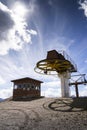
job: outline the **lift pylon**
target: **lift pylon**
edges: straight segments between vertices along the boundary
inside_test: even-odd
[[[54,74],[58,75],[61,80],[61,87],[62,97],[69,97],[69,80],[71,76],[70,76],[72,72],[77,72],[77,68],[75,63],[74,65],[74,63],[71,59],[64,51],[58,52],[55,50],[50,50],[52,51],[48,51],[46,59],[40,60],[42,61],[37,62],[35,69],[34,67],[35,72],[42,74],[51,75],[56,75]]]
[[[78,75],[73,75],[72,77],[76,77],[78,78],[74,81],[69,83],[70,86],[74,85],[75,87],[76,95],[77,99],[79,96],[78,85],[82,85],[82,84],[86,85],[87,83],[87,81],[85,77],[86,74],[80,74]],[[71,78],[71,79],[72,79],[73,78]]]

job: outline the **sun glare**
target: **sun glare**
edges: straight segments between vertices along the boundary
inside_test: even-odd
[[[21,17],[24,17],[26,15],[27,11],[26,7],[21,3],[18,2],[16,3],[15,4],[12,8],[13,12],[17,15]]]

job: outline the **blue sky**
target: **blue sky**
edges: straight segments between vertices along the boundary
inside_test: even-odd
[[[56,76],[54,76],[40,75],[34,72],[34,68],[36,64],[38,61],[46,58],[47,51],[55,49],[58,51],[59,50],[63,50],[67,52],[70,57],[74,60],[77,65],[78,71],[81,73],[87,73],[87,0],[33,0],[0,0],[0,98],[6,98],[12,95],[12,84],[10,81],[14,79],[26,77],[29,77],[44,81],[43,85],[42,83],[42,95],[48,96],[52,96],[56,97],[61,96],[60,81],[60,79]],[[79,87],[80,95],[86,96],[87,94],[87,86],[81,86]],[[74,87],[72,87],[71,95],[75,95],[74,88]]]

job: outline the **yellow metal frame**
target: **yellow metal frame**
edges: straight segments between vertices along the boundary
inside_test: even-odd
[[[43,71],[43,74],[46,70],[48,72],[55,71],[61,73],[62,73],[68,70],[70,71],[72,67],[72,64],[67,60],[51,59],[53,60],[49,59],[51,60],[46,59],[39,61],[36,66],[36,68],[37,68],[42,71],[37,73],[42,73]]]

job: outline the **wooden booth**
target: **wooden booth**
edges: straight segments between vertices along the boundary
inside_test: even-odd
[[[27,78],[18,79],[10,81],[13,82],[13,100],[30,99],[31,98],[39,98],[41,95],[41,83],[43,83],[43,82],[38,80],[26,77]]]

